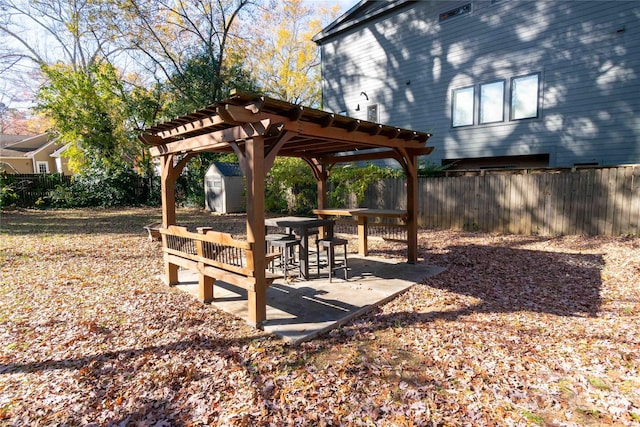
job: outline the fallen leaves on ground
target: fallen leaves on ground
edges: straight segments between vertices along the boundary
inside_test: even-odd
[[[351,426],[640,425],[640,238],[630,237],[544,237],[419,230],[420,255],[427,263],[447,267],[443,273],[423,281],[390,302],[313,341],[293,347],[179,291],[163,285],[160,243],[148,241],[142,226],[158,220],[159,209],[120,210],[6,211],[0,218],[0,425],[219,426]],[[218,228],[242,234],[245,225],[242,216],[212,216],[203,212],[182,210],[179,222],[201,225],[215,221]],[[371,240],[373,256],[403,257],[402,244]]]

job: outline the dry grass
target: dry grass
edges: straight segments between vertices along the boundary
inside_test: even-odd
[[[382,425],[640,425],[640,239],[572,236],[553,238],[420,230],[421,255],[427,262],[448,267],[445,272],[420,284],[377,310],[300,347],[290,347],[228,315],[161,284],[162,266],[159,243],[148,241],[142,226],[160,219],[159,209],[10,211],[0,216],[0,425]],[[178,223],[194,226],[210,225],[242,236],[245,218],[181,210]],[[402,245],[373,240],[371,249],[376,256],[403,257]]]

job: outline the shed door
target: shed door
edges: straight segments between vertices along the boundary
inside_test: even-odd
[[[206,198],[206,206],[209,211],[216,212],[224,212],[224,192],[221,177],[211,177],[207,179]]]

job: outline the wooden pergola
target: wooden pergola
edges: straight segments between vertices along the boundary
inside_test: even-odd
[[[141,141],[150,146],[151,155],[160,159],[161,167],[162,214],[163,229],[176,224],[175,183],[184,167],[192,157],[202,152],[235,153],[246,179],[247,241],[251,244],[255,284],[254,289],[248,291],[249,318],[251,323],[258,327],[266,318],[266,291],[267,287],[265,251],[265,177],[278,156],[299,157],[309,165],[317,181],[318,209],[327,208],[327,181],[332,168],[339,163],[385,159],[396,159],[406,174],[407,190],[407,227],[408,263],[417,262],[417,182],[418,156],[431,153],[434,148],[425,145],[431,134],[370,122],[309,108],[251,93],[233,91],[229,98],[185,116],[147,128],[140,137]],[[164,265],[168,283],[177,282],[177,272]]]

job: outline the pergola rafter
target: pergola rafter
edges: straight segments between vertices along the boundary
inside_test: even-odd
[[[327,208],[327,181],[331,170],[335,164],[383,159],[396,159],[404,170],[407,180],[407,201],[408,263],[417,262],[417,180],[418,156],[429,154],[434,149],[425,145],[431,134],[356,119],[298,105],[250,93],[234,91],[228,99],[171,121],[155,125],[145,130],[140,139],[149,146],[151,154],[161,160],[162,176],[163,228],[176,224],[175,199],[175,182],[188,160],[201,152],[236,153],[247,182],[247,241],[252,244],[251,255],[254,261],[255,289],[248,292],[250,322],[259,326],[266,316],[265,240],[264,203],[265,177],[277,156],[297,157],[303,159],[310,167],[318,184],[318,209]],[[177,283],[177,269],[171,267],[165,262],[168,283]]]

